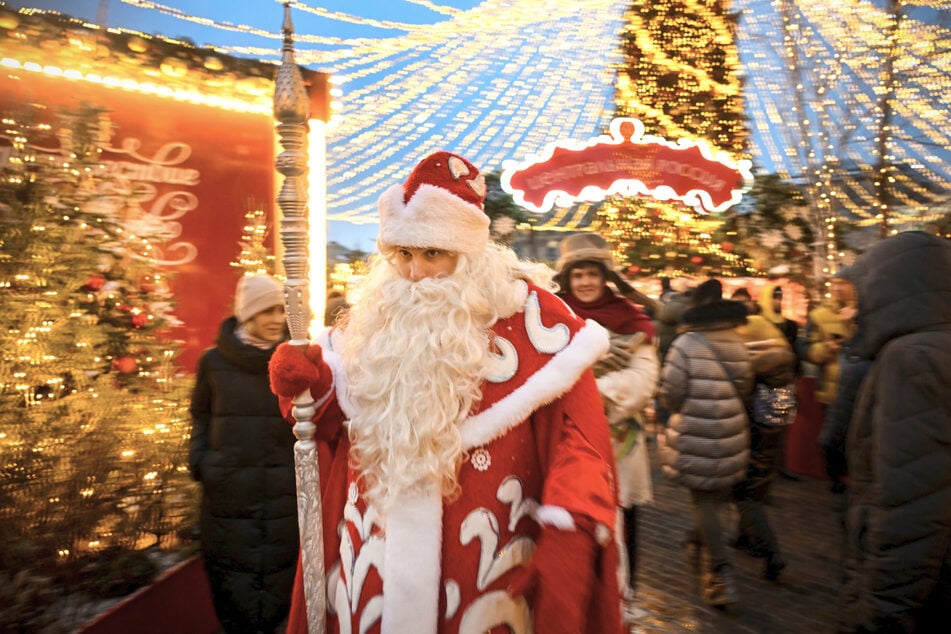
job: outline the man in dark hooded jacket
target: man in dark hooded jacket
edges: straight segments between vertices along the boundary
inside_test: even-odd
[[[946,632],[951,618],[951,242],[922,232],[906,232],[883,240],[857,260],[858,331],[852,341],[852,353],[873,361],[859,391],[849,431],[847,454],[851,481],[846,523],[847,541],[844,583],[840,597],[840,632]]]

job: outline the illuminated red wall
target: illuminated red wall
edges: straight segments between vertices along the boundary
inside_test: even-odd
[[[231,313],[233,291],[240,272],[229,264],[237,258],[249,198],[267,207],[270,218],[275,197],[274,122],[270,115],[240,113],[99,86],[88,82],[53,77],[33,72],[4,70],[0,75],[0,113],[24,114],[24,104],[37,103],[48,107],[45,118],[53,124],[57,110],[75,108],[84,103],[107,108],[116,127],[110,146],[125,152],[105,152],[104,161],[126,161],[125,171],[145,180],[138,184],[155,187],[152,200],[141,200],[140,207],[156,216],[164,216],[171,233],[180,228],[180,236],[168,239],[162,246],[168,259],[177,260],[193,248],[194,258],[169,265],[176,308],[174,314],[185,323],[169,334],[185,343],[179,363],[182,370],[193,371],[201,351],[213,344],[220,321]],[[163,195],[194,202],[194,207],[175,219],[171,203],[160,205]],[[168,164],[147,174],[141,168],[164,159]],[[131,154],[128,149],[137,139],[141,145]],[[161,182],[171,175],[180,182]],[[191,247],[174,247],[180,243]]]

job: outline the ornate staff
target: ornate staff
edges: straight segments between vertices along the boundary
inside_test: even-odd
[[[285,177],[277,200],[282,212],[280,235],[285,252],[282,260],[287,278],[284,286],[286,312],[291,338],[290,345],[305,347],[309,345],[308,332],[309,321],[308,280],[307,157],[306,139],[308,112],[308,97],[294,59],[290,2],[284,4],[282,60],[276,79],[273,107],[278,133],[283,150],[276,159],[276,169]],[[296,422],[293,431],[298,440],[295,444],[295,462],[298,498],[298,512],[305,601],[309,633],[324,634],[325,582],[323,560],[322,514],[317,451],[314,439],[315,426],[312,420],[315,413],[314,403],[308,390],[294,398],[292,413]]]

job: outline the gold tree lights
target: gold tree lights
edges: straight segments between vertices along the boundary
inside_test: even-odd
[[[615,99],[617,116],[634,116],[643,122],[647,133],[671,139],[701,139],[714,149],[724,151],[735,160],[746,158],[748,142],[736,39],[737,21],[727,0],[639,0],[630,4],[621,38],[622,60],[616,76]],[[681,276],[704,271],[745,276],[751,272],[751,263],[735,252],[731,237],[721,229],[721,219],[700,214],[679,203],[633,198],[612,198],[598,212],[597,218],[603,225],[606,236],[615,245],[621,260],[628,264],[628,274]]]
[[[245,223],[242,229],[242,235],[239,242],[240,252],[235,261],[231,262],[232,266],[249,275],[263,274],[274,275],[276,259],[267,240],[270,230],[266,211],[263,205],[257,203],[252,200],[246,202]]]
[[[621,48],[624,58],[617,77],[615,99],[617,116],[633,116],[644,122],[646,133],[671,138],[700,138],[737,159],[745,157],[749,140],[746,129],[739,60],[736,44],[737,16],[729,12],[729,0],[665,0],[658,2],[637,0],[625,15],[626,24],[621,36]]]
[[[29,113],[4,118],[0,139],[5,160],[0,163],[0,317],[0,457],[0,571],[17,570],[34,588],[56,587],[102,595],[128,592],[155,571],[145,548],[179,546],[194,518],[197,502],[187,469],[187,442],[190,423],[186,407],[190,385],[172,376],[176,345],[161,339],[157,332],[173,319],[168,288],[149,257],[148,236],[130,231],[126,215],[131,194],[106,176],[99,159],[104,120],[98,111],[79,111],[53,127],[31,123]],[[43,614],[47,606],[18,604],[0,616],[0,630],[39,627],[31,615]],[[52,133],[60,138],[59,152],[35,151],[37,136],[49,147]]]

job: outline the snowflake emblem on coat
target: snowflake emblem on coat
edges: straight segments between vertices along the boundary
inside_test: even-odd
[[[484,448],[479,448],[473,451],[470,458],[473,466],[476,470],[484,472],[491,466],[491,457],[488,451]]]

